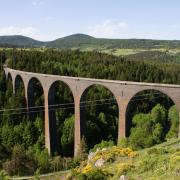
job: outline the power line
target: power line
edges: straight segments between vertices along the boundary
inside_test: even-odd
[[[74,102],[70,102],[72,103],[68,103],[56,104],[45,106],[34,106],[26,108],[19,108],[5,109],[1,109],[0,112],[9,111],[21,110],[32,109],[40,108],[49,107],[64,106],[70,105],[74,105]],[[101,99],[89,101],[81,101],[80,104],[82,104],[94,102],[104,101],[111,100],[115,100],[115,98],[110,98],[108,99]]]
[[[44,109],[39,110],[29,111],[17,113],[12,113],[0,114],[0,115],[4,116],[2,115],[15,115],[26,114],[40,112],[44,112]],[[116,101],[114,101],[112,102],[102,103],[98,104],[80,105],[80,108],[86,107],[97,106],[105,105],[110,104],[117,104]],[[71,107],[61,107],[57,108],[59,107],[55,108],[56,107],[48,109],[49,111],[53,111],[58,109],[61,110],[70,109],[74,109],[74,106]],[[131,100],[130,102],[134,101],[143,100],[147,100],[150,98],[145,97],[147,98],[142,98]],[[158,99],[165,96],[160,96],[158,97],[153,97],[153,99]],[[102,99],[105,100],[116,100],[113,98],[109,99]],[[95,101],[85,101],[82,103],[91,102],[95,102]],[[72,104],[74,105],[74,103],[67,103],[64,105],[68,104]],[[54,105],[52,106],[63,105],[61,104],[56,104],[58,105]],[[18,108],[21,109],[26,109],[27,111],[27,108]],[[96,100],[96,103],[98,101],[103,101],[101,100]],[[45,106],[40,106],[38,107],[43,107]],[[32,108],[36,108],[39,106],[36,107],[34,107]],[[18,110],[16,109],[15,109],[13,110]]]
[[[44,112],[44,109],[41,110],[33,111],[22,112],[18,113],[14,113],[0,114],[1,115],[15,115],[26,114],[38,112]],[[74,109],[74,105],[73,107],[58,108],[49,109],[49,111],[57,110],[58,109]],[[97,104],[93,105],[94,106],[98,106],[110,104],[113,104],[113,102],[108,102],[110,103],[105,103]],[[80,108],[86,107],[93,106],[91,105],[83,105],[85,106],[80,106]],[[115,105],[115,102],[114,103]]]
[[[61,106],[74,105],[74,102],[70,102],[72,103],[67,103],[55,104],[46,106],[42,105],[44,106],[33,106],[26,108],[28,107],[24,108],[17,108],[5,109],[1,109],[0,112],[9,111],[23,110],[27,110],[40,108],[51,107]],[[80,104],[84,104],[93,102],[106,101],[113,100],[117,101],[116,100],[115,98],[111,98],[107,99],[100,99],[89,101],[80,101]],[[161,97],[164,97],[162,93],[148,93],[150,94],[138,95],[135,96],[130,100],[131,102],[135,100],[133,99],[137,100],[141,100],[139,99],[134,99],[138,97],[143,97],[149,95],[161,95]],[[146,97],[147,98],[142,98],[145,99],[150,99]],[[153,99],[155,98],[154,96]]]

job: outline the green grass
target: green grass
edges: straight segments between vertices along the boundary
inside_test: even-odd
[[[131,170],[127,172],[127,176],[129,176],[131,180],[132,179],[138,179],[138,178],[146,180],[156,179],[159,180],[165,180],[163,179],[173,180],[180,179],[180,139],[173,139],[171,140],[166,142],[143,150],[142,151],[138,151],[139,154],[133,161],[134,168]]]

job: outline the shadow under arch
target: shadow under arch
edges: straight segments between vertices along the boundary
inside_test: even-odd
[[[1,75],[1,91],[6,91],[6,83],[8,79],[8,73],[7,75],[5,71],[6,70],[2,70]],[[11,79],[11,85],[12,83],[12,77]],[[10,75],[9,75],[10,78],[12,76]]]
[[[29,80],[27,89],[28,105],[28,113],[30,120],[34,121],[37,117],[39,117],[43,119],[43,123],[44,121],[44,92],[43,87],[41,83],[36,77],[33,77]]]
[[[95,144],[99,143],[103,140],[107,141],[111,140],[115,143],[117,143],[118,133],[118,124],[119,110],[115,95],[112,92],[109,88],[103,85],[97,84],[92,84],[85,89],[81,96],[80,103],[80,124],[81,138],[85,137],[86,142],[89,149],[93,148]]]
[[[163,106],[167,110],[169,110],[170,107],[177,104],[175,104],[175,103],[167,93],[160,90],[154,89],[144,89],[134,94],[131,98],[127,106],[126,113],[126,137],[129,137],[132,125],[132,122],[133,116],[137,114],[138,113],[149,113],[155,105],[159,104]]]
[[[9,93],[8,97],[9,96],[13,94],[13,81],[12,76],[10,72],[8,72],[8,74],[6,76],[6,87],[8,91],[8,95]]]
[[[22,78],[19,74],[17,74],[14,81],[14,88],[15,88],[14,90],[15,96],[17,99],[19,108],[21,108],[22,115],[21,119],[23,120],[24,119],[28,119],[27,114],[27,103],[25,95],[25,87],[24,82]]]
[[[49,115],[50,137],[52,140],[50,141],[51,143],[52,152],[53,154],[57,152],[63,156],[69,157],[73,157],[74,153],[74,96],[72,91],[68,84],[63,81],[59,80],[57,80],[51,84],[50,89],[49,87],[48,97]]]
[[[8,72],[7,76],[7,80],[11,80],[12,82],[12,76],[10,72]]]
[[[14,83],[15,89],[15,94],[16,94],[18,89],[21,89],[23,91],[24,97],[25,95],[25,87],[24,82],[22,78],[18,73],[15,78],[15,85]]]

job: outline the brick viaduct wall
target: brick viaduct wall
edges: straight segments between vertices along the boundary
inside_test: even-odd
[[[14,94],[17,84],[17,78],[20,76],[24,84],[26,101],[28,106],[28,101],[29,101],[28,97],[30,96],[30,83],[33,78],[36,78],[41,83],[44,93],[45,118],[45,146],[50,154],[55,150],[56,143],[55,134],[54,136],[53,120],[50,114],[48,109],[49,99],[49,89],[53,86],[55,82],[60,81],[65,83],[70,89],[72,93],[74,98],[75,118],[75,126],[74,153],[75,157],[78,153],[79,147],[81,139],[81,132],[80,123],[82,119],[81,115],[80,104],[83,98],[86,94],[88,88],[89,88],[93,85],[101,85],[111,91],[115,98],[117,102],[119,110],[118,136],[118,141],[122,137],[126,136],[125,131],[126,133],[126,113],[127,107],[131,99],[139,92],[146,90],[156,90],[161,92],[165,94],[171,98],[176,106],[178,110],[180,113],[180,89],[180,85],[162,84],[148,83],[144,83],[124,81],[106,80],[75,77],[60,76],[28,72],[16,70],[11,69],[7,67],[3,67],[7,78],[9,75],[12,77],[13,89]],[[178,137],[180,137],[180,124],[179,129]],[[180,114],[179,112],[179,116],[180,118]]]

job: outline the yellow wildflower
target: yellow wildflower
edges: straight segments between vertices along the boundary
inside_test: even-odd
[[[91,171],[92,170],[92,166],[89,164],[88,164],[82,169],[82,173],[85,174]]]

